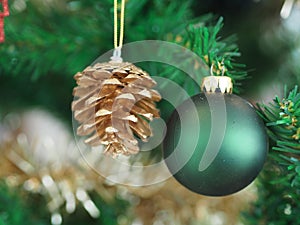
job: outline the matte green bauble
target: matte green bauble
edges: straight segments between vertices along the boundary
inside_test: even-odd
[[[257,176],[262,168],[266,158],[268,147],[268,140],[263,123],[250,103],[239,97],[233,94],[211,93],[202,93],[192,97],[181,104],[173,113],[167,125],[167,130],[163,145],[163,153],[165,161],[170,171],[178,182],[192,191],[201,194],[211,196],[222,196],[234,193],[242,189],[251,183]]]

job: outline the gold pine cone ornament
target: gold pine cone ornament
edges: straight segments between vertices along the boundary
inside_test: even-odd
[[[74,117],[80,124],[76,131],[79,136],[88,136],[84,143],[92,146],[105,145],[105,153],[116,155],[122,154],[126,155],[135,154],[139,152],[138,142],[136,136],[145,141],[152,135],[152,131],[148,122],[159,116],[159,112],[155,105],[161,98],[160,94],[156,91],[152,89],[157,83],[144,71],[132,64],[127,62],[109,62],[107,63],[96,63],[95,65],[89,66],[83,71],[77,73],[74,77],[78,86],[74,88],[73,93],[75,99],[72,104],[72,109],[74,112]]]

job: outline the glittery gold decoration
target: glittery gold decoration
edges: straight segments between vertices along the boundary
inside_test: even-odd
[[[122,163],[116,163],[112,165],[106,156],[95,151],[83,150],[80,155],[69,135],[68,129],[61,127],[59,121],[49,115],[41,116],[45,112],[33,110],[20,116],[7,116],[6,123],[0,123],[0,178],[5,180],[9,187],[22,187],[23,191],[22,195],[29,193],[45,197],[47,206],[38,206],[47,208],[51,214],[51,221],[52,225],[64,224],[64,216],[71,215],[81,205],[88,213],[93,218],[101,217],[101,211],[92,197],[97,195],[107,203],[114,203],[116,197],[126,201],[131,204],[117,217],[119,225],[130,225],[137,221],[141,224],[147,225],[158,224],[205,224],[236,225],[241,224],[239,217],[241,211],[247,209],[256,198],[256,189],[254,184],[236,194],[217,198],[202,196],[189,191],[181,185],[173,177],[166,181],[143,187],[132,187],[109,182],[106,178],[98,175],[86,163],[82,156],[88,159],[93,159],[95,165],[101,165],[112,173],[123,179],[127,179],[124,175],[129,173],[131,169],[117,173],[113,172],[122,167]],[[158,174],[140,172],[135,174],[134,179],[141,180],[150,179]],[[121,157],[117,160],[129,165],[129,157]],[[144,161],[151,161],[147,156]],[[128,179],[134,177],[128,175]]]
[[[90,169],[86,168],[85,164],[81,163],[82,159],[68,133],[67,129],[43,111],[36,110],[31,112],[25,113],[20,117],[15,115],[9,119],[9,126],[2,126],[0,122],[0,178],[4,178],[8,186],[12,188],[17,187],[21,187],[28,193],[43,195],[47,202],[46,208],[50,211],[52,225],[59,225],[63,223],[63,209],[70,215],[76,210],[78,205],[82,205],[83,207],[92,218],[98,218],[101,214],[99,209],[89,194],[90,191],[97,192],[104,199],[114,198],[111,196],[107,197],[107,191],[102,183],[96,183],[96,180],[102,179]]]
[[[89,136],[84,142],[92,146],[105,145],[106,147],[104,152],[114,155],[122,154],[127,155],[138,153],[139,149],[138,142],[134,135],[136,135],[144,141],[152,134],[148,121],[151,121],[155,117],[159,117],[159,112],[156,108],[155,103],[161,99],[160,94],[151,88],[157,84],[147,73],[130,63],[111,62],[107,63],[99,63],[88,67],[82,72],[77,73],[74,77],[78,86],[74,88],[73,95],[78,98],[72,104],[72,109],[74,112],[74,117],[80,124],[77,130],[78,136]]]
[[[256,200],[256,189],[253,184],[240,192],[229,196],[216,198],[199,195],[189,191],[175,180],[173,177],[165,182],[163,186],[161,185],[157,187],[156,191],[153,186],[151,190],[149,187],[140,187],[131,191],[139,196],[140,200],[135,209],[136,215],[138,215],[145,225],[160,224],[163,220],[164,224],[206,224],[235,225],[242,224],[240,220],[240,213],[249,209],[250,203]]]

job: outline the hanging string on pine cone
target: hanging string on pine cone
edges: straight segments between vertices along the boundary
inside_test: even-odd
[[[4,29],[4,17],[9,16],[8,0],[7,2],[7,0],[0,0],[0,43],[4,42],[5,38]],[[3,11],[1,11],[1,6],[2,4]]]
[[[74,112],[74,117],[80,124],[77,130],[78,136],[89,136],[84,142],[92,146],[106,145],[104,152],[115,156],[119,154],[129,155],[138,153],[139,149],[138,142],[135,137],[139,137],[142,141],[146,141],[152,134],[149,122],[155,117],[159,117],[159,112],[154,104],[161,99],[160,93],[152,89],[157,83],[147,73],[129,62],[123,62],[121,55],[121,51],[123,43],[124,27],[125,0],[122,0],[121,7],[119,44],[118,41],[118,13],[117,0],[114,0],[114,52],[110,62],[100,63],[87,67],[83,72],[78,72],[74,77],[78,86],[74,88],[73,95],[78,99],[72,102],[72,109]]]

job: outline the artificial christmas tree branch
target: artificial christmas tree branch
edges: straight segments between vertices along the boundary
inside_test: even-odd
[[[287,155],[284,153],[297,154],[294,156],[299,157],[300,143],[300,94],[298,90],[298,86],[294,86],[296,87],[284,96],[283,100],[276,96],[272,103],[269,105],[258,104],[259,110],[258,112],[264,120],[269,131],[270,137],[277,143],[272,149],[280,152],[275,154],[282,154]]]
[[[300,102],[300,94],[297,86],[287,94],[287,90],[282,99],[276,96],[271,104],[258,104],[258,113],[264,121],[270,138],[273,141],[269,153],[269,158],[264,171],[260,177],[259,190],[260,188],[258,201],[254,204],[252,210],[245,214],[245,224],[253,225],[259,224],[266,225],[271,223],[275,225],[288,224],[297,224],[300,210],[300,201],[299,197],[300,189],[300,142],[299,138]]]
[[[246,65],[235,61],[236,58],[241,56],[241,54],[236,43],[236,37],[233,35],[222,39],[220,36],[220,32],[223,26],[223,18],[221,17],[215,22],[214,15],[209,14],[198,19],[197,22],[187,25],[186,29],[180,32],[172,41],[185,47],[186,47],[198,55],[203,61],[206,66],[207,74],[200,74],[194,78],[200,84],[203,77],[209,75],[212,67],[213,74],[218,76],[225,75],[230,77],[235,85],[234,92],[238,94],[241,81],[247,78],[247,72],[245,69]],[[192,82],[188,79],[184,79],[185,77],[181,71],[168,68],[163,73],[163,75],[173,80],[182,86],[187,87],[187,92],[194,94],[198,92],[193,90],[193,85],[187,83]],[[182,63],[194,64],[195,71],[201,66],[196,62],[191,62],[192,59],[185,59]]]

